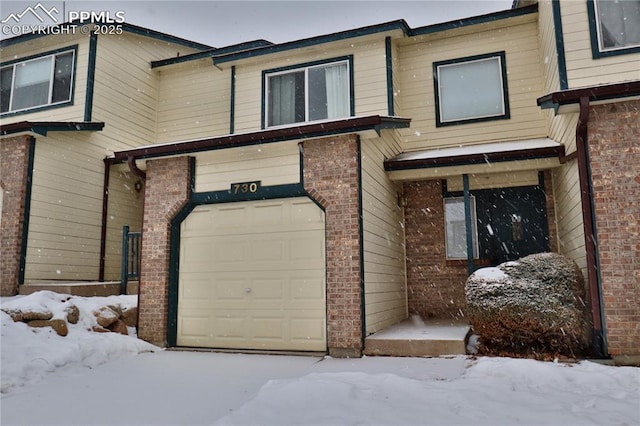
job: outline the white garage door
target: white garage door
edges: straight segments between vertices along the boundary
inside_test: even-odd
[[[325,242],[324,212],[306,197],[281,199],[198,206],[181,225],[177,342],[178,346],[267,350],[326,351]]]

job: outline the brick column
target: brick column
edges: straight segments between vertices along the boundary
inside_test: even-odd
[[[467,277],[467,260],[446,260],[444,209],[441,180],[435,181],[405,182],[403,189],[407,202],[405,209],[405,227],[408,303],[409,313],[419,315],[424,318],[434,317],[451,319],[459,317],[466,308],[465,286]]]
[[[304,142],[304,186],[311,196],[324,207],[326,224],[327,302],[327,327],[329,354],[338,357],[360,357],[362,349],[362,308],[360,242],[359,191],[359,157],[358,136],[348,135]]]
[[[141,261],[139,296],[139,313],[138,334],[140,338],[160,346],[166,346],[167,342],[168,281],[169,271],[170,235],[170,224],[172,219],[188,201],[190,190],[191,170],[189,157],[172,158],[147,161],[144,208],[144,218],[142,232]]]
[[[18,294],[18,281],[24,221],[30,148],[33,138],[29,136],[17,136],[0,140],[0,189],[2,193],[2,208],[0,222],[0,296],[12,296]]]
[[[604,301],[604,314],[609,353],[613,356],[629,356],[640,357],[640,101],[629,101],[591,107],[588,128],[588,144],[590,159],[600,271]]]

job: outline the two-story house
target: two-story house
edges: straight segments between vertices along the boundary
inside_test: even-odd
[[[585,272],[593,315],[596,355],[640,355],[638,320],[639,192],[638,110],[640,55],[635,26],[620,27],[608,2],[516,2],[511,10],[418,28],[397,21],[280,44],[259,41],[215,49],[132,27],[120,40],[104,36],[68,40],[52,37],[10,39],[2,45],[3,92],[15,99],[2,114],[2,253],[17,264],[2,266],[3,294],[11,294],[20,285],[50,280],[118,280],[122,225],[142,230],[139,300],[139,337],[164,346],[326,352],[338,356],[360,356],[366,337],[414,315],[449,319],[464,318],[466,277],[476,269],[539,252],[556,251],[574,259]],[[50,58],[49,102],[24,107],[18,82],[5,84],[5,71],[15,74],[41,57]],[[616,12],[628,22],[640,22],[636,8]],[[65,63],[73,63],[69,90],[65,85]]]

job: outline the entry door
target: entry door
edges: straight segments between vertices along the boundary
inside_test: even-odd
[[[543,191],[536,187],[508,188],[487,191],[475,196],[478,204],[479,238],[483,257],[491,259],[492,264],[498,264],[536,253],[544,252],[549,250],[548,225],[546,214],[546,202]]]
[[[179,346],[264,350],[326,351],[325,242],[325,225],[323,211],[307,198],[289,198],[202,206],[197,207],[182,224],[181,237],[178,306],[177,342]]]

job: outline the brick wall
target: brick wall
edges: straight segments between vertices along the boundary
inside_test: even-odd
[[[29,154],[32,138],[28,136],[18,136],[20,137],[4,138],[0,141],[0,187],[3,192],[2,209],[0,223],[0,296],[12,296],[18,293],[18,279],[24,220],[25,198],[27,183]]]
[[[640,112],[640,100],[591,107],[588,131],[588,142],[594,195],[595,221],[598,243],[608,347],[610,355],[640,355]]]
[[[327,301],[327,333],[329,352],[332,356],[360,356],[362,349],[362,332],[360,246],[358,150],[358,137],[353,135],[307,141],[303,142],[304,158],[304,186],[311,196],[324,207],[326,224]]]
[[[167,335],[168,285],[170,243],[170,222],[185,204],[189,197],[190,175],[190,157],[179,157],[175,158],[147,161],[147,178],[145,186],[144,216],[141,252],[141,265],[139,291],[139,311],[138,334],[140,338],[160,346],[166,346]]]
[[[408,303],[410,315],[417,314],[423,317],[458,318],[466,307],[465,294],[465,285],[467,277],[467,262],[458,260],[446,261],[444,211],[441,181],[406,182],[403,189],[407,200],[405,211],[405,226]]]

